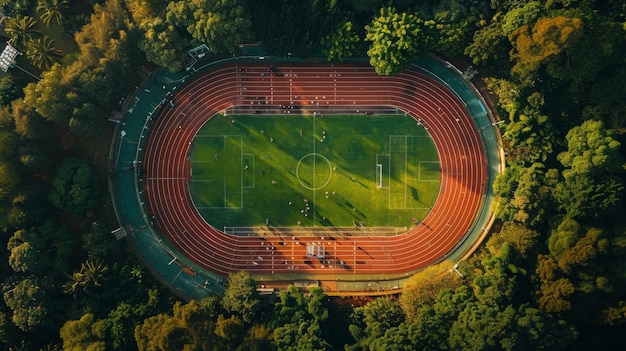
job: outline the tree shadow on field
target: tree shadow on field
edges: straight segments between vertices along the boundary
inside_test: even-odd
[[[415,201],[420,202],[419,200],[419,196],[417,191],[414,187],[410,186],[411,194],[414,200],[417,200]]]

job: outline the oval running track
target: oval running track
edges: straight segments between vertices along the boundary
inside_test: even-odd
[[[143,163],[146,200],[150,213],[154,215],[156,229],[165,236],[185,255],[204,269],[223,275],[246,269],[253,277],[265,280],[316,280],[327,281],[368,279],[376,275],[402,277],[446,258],[471,230],[481,208],[486,190],[486,157],[478,130],[462,102],[449,90],[431,78],[415,70],[408,70],[393,77],[378,76],[371,67],[359,64],[306,66],[292,65],[277,66],[278,75],[266,73],[267,65],[248,65],[226,64],[201,74],[181,87],[174,96],[174,106],[165,105],[153,125],[147,141]],[[306,264],[306,243],[321,243],[321,237],[236,236],[227,234],[208,224],[194,207],[189,192],[190,164],[188,160],[189,149],[196,132],[209,118],[233,106],[243,107],[257,104],[261,98],[267,106],[293,105],[313,111],[319,104],[357,110],[361,106],[388,106],[402,110],[424,126],[435,142],[440,161],[441,187],[437,201],[423,222],[403,234],[394,236],[342,236],[323,240],[330,264]]]

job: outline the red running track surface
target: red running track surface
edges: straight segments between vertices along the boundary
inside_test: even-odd
[[[157,229],[164,235],[185,255],[200,266],[221,275],[243,270],[266,277],[271,274],[308,276],[324,274],[341,279],[341,275],[360,274],[366,276],[374,274],[405,275],[445,258],[470,231],[480,209],[486,189],[486,157],[478,130],[461,101],[445,87],[418,71],[409,70],[393,77],[378,76],[371,67],[358,65],[342,66],[276,66],[279,75],[267,73],[267,66],[228,64],[202,74],[179,89],[174,98],[175,107],[166,106],[154,123],[146,145],[143,163],[146,200],[150,212],[155,216]],[[441,164],[441,186],[438,198],[431,211],[421,224],[398,236],[348,236],[325,238],[307,236],[293,238],[242,236],[229,235],[209,225],[193,207],[188,188],[190,165],[188,159],[189,146],[197,131],[209,118],[229,107],[256,105],[261,98],[269,105],[293,105],[312,110],[319,104],[338,107],[388,106],[401,109],[423,124],[435,142]],[[324,243],[330,264],[306,264],[306,243]]]

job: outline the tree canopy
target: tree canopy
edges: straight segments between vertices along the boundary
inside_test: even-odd
[[[193,39],[196,45],[205,44],[215,53],[236,52],[236,44],[248,42],[252,35],[252,23],[247,1],[239,0],[193,0],[172,2],[167,6],[167,21],[186,29]]]
[[[16,64],[42,78],[38,80],[15,68],[0,77],[0,214],[3,304],[0,310],[0,349],[15,350],[359,350],[591,350],[622,348],[621,332],[626,324],[626,271],[621,263],[626,258],[624,139],[626,116],[626,37],[624,33],[625,8],[622,0],[442,0],[411,1],[353,0],[233,0],[108,0],[86,1],[46,0],[0,0],[4,35],[21,53]],[[105,162],[87,163],[78,145],[89,147],[109,137],[107,123],[119,100],[132,92],[156,65],[175,74],[185,68],[185,52],[203,43],[211,49],[206,60],[241,55],[239,44],[257,45],[271,56],[306,58],[322,64],[366,58],[381,75],[397,74],[430,51],[462,68],[472,62],[480,73],[471,82],[494,103],[506,164],[493,183],[495,222],[485,242],[466,260],[437,264],[403,282],[403,295],[377,298],[327,297],[322,288],[302,289],[292,286],[266,300],[248,273],[233,274],[223,295],[185,303],[164,288],[126,248],[124,241],[111,240],[110,206],[101,206],[105,192],[95,174],[106,173]]]
[[[366,31],[365,40],[371,42],[369,49],[367,53],[370,58],[370,63],[379,75],[393,75],[405,69],[412,61],[416,60],[423,47],[427,40],[424,33],[424,21],[415,14],[411,13],[399,13],[394,7],[381,8],[379,16],[374,19],[371,24],[366,26]]]
[[[336,61],[340,62],[356,55],[361,42],[360,37],[352,21],[346,21],[338,26],[330,33],[321,39],[322,50],[326,55],[327,59],[332,62]]]
[[[56,207],[73,215],[78,217],[83,216],[85,212],[93,208],[99,201],[99,192],[98,179],[94,171],[86,161],[75,158],[67,158],[60,166],[51,184],[52,186],[48,196],[49,201]]]
[[[517,62],[513,69],[513,71],[523,76],[534,73],[542,64],[560,54],[582,36],[583,25],[581,19],[577,18],[569,18],[561,16],[551,18],[542,18],[536,21],[532,27],[527,24],[520,27],[513,31],[509,37],[515,51],[512,56]]]

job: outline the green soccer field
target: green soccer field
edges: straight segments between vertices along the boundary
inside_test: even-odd
[[[406,115],[353,115],[333,116],[291,115],[214,116],[200,129],[193,142],[189,156],[192,164],[190,191],[194,203],[207,222],[218,228],[227,227],[248,227],[265,225],[267,219],[272,226],[380,227],[410,227],[425,217],[435,202],[440,188],[440,169],[436,148],[424,128]]]

